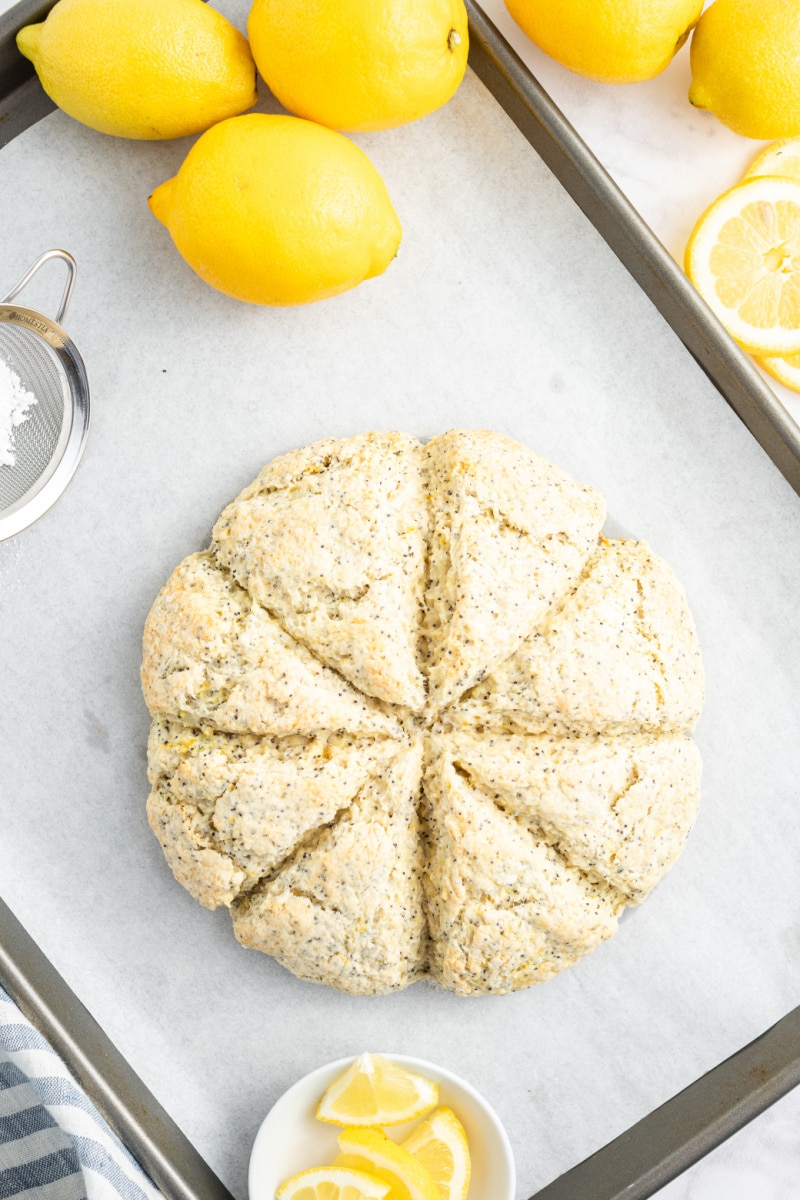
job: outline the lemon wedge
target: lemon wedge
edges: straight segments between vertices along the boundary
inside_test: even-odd
[[[385,1200],[390,1191],[390,1186],[369,1173],[338,1166],[326,1166],[303,1171],[284,1182],[276,1193],[276,1200]]]
[[[380,1129],[344,1129],[338,1138],[341,1152],[334,1165],[370,1173],[391,1186],[386,1200],[441,1200],[441,1195],[428,1169],[405,1149],[391,1141]]]
[[[745,174],[744,179],[759,176],[778,176],[792,178],[800,181],[800,138],[788,138],[771,144],[758,154]]]
[[[800,181],[774,176],[751,177],[722,195],[698,220],[686,249],[685,268],[692,282],[734,338],[748,351],[760,356],[782,356],[800,353]]]
[[[316,1115],[319,1120],[327,1123],[348,1126],[391,1126],[415,1119],[435,1107],[438,1099],[438,1087],[434,1082],[407,1071],[397,1064],[377,1054],[364,1053],[357,1058],[346,1071],[331,1084],[320,1101]]]
[[[437,1109],[421,1123],[407,1139],[399,1144],[426,1167],[439,1190],[442,1200],[465,1200],[468,1192],[471,1172],[471,1163],[466,1133],[451,1108],[443,1107]]]

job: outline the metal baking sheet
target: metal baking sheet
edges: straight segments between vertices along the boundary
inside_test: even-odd
[[[530,1200],[644,1200],[800,1083],[800,1007],[761,1036],[583,1162],[535,1194]],[[169,1200],[233,1200],[232,1196],[141,1081],[6,906],[0,900],[0,982],[61,1056],[111,1125]]]
[[[65,1061],[76,1078],[122,1141],[134,1154],[143,1168],[169,1200],[233,1200],[230,1193],[198,1154],[89,1013],[6,906],[0,900],[0,982],[19,1007]]]
[[[798,449],[795,432],[771,393],[567,124],[478,7],[471,3],[471,66],[619,256],[792,485],[798,490]],[[768,1034],[707,1075],[574,1170],[536,1194],[548,1200],[647,1196],[797,1082],[800,1047],[797,1012],[788,1015]],[[13,995],[62,1052],[111,1121],[169,1195],[185,1197],[228,1194],[175,1126],[103,1035],[10,915],[0,913],[3,947],[0,974]],[[0,63],[6,94],[0,114],[0,137],[9,140],[51,107],[12,52],[12,34],[21,25],[42,15],[49,6],[23,3],[0,19]]]

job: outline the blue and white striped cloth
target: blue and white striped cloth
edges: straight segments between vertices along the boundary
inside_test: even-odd
[[[72,1077],[60,1058],[0,987],[0,1200],[6,1200],[24,1193],[26,1200],[164,1200],[160,1192],[156,1189]]]

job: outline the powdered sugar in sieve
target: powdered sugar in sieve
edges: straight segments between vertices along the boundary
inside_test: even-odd
[[[88,433],[89,415],[89,392],[84,363],[71,340],[60,325],[71,295],[76,269],[73,257],[63,250],[51,250],[40,257],[0,304],[0,541],[21,531],[41,516],[60,496],[78,465]],[[42,265],[52,259],[61,259],[67,265],[68,275],[55,321],[40,312],[11,303]]]
[[[30,408],[37,402],[34,394],[23,387],[18,376],[11,368],[6,360],[0,356],[0,466],[14,466],[16,461],[13,438],[14,429],[28,419]]]

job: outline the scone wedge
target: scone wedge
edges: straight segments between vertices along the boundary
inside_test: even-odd
[[[315,737],[271,738],[231,734],[190,726],[176,720],[160,719],[153,723],[149,741],[149,772],[152,789],[148,802],[148,818],[176,878],[206,907],[225,905],[275,870],[299,845],[346,810],[369,779],[379,776],[397,752],[396,744],[384,739],[354,741],[349,735],[319,735]]]
[[[339,441],[329,439],[275,460],[220,516],[213,533],[216,558],[254,598],[276,618],[287,632],[366,694],[417,710],[424,704],[424,683],[416,658],[418,623],[424,585],[428,515],[424,496],[419,443],[405,434],[369,434]]]
[[[497,807],[490,792],[466,776],[446,744],[441,746],[425,776],[425,830],[428,849],[425,873],[425,888],[431,934],[431,972],[445,987],[463,994],[506,993],[548,979],[594,949],[616,931],[618,915],[626,903],[619,893],[574,868],[543,835],[533,832]]]
[[[344,729],[353,734],[398,734],[400,727],[396,719],[319,661],[305,647],[295,641],[227,572],[221,571],[209,551],[189,556],[178,566],[159,593],[148,616],[144,632],[142,674],[144,696],[151,713],[208,723],[218,730],[283,736]]]
[[[431,440],[427,447],[428,484],[433,508],[429,583],[426,598],[425,632],[430,652],[429,686],[431,711],[440,712],[509,657],[578,579],[605,520],[605,502],[599,492],[575,483],[545,460],[512,440],[486,431],[453,431]]]
[[[422,745],[417,743],[401,749],[381,779],[371,779],[337,821],[299,850],[281,871],[231,907],[235,934],[243,945],[269,953],[299,977],[354,994],[375,995],[403,988],[422,974],[427,960],[427,933],[422,894],[422,855],[417,808],[422,762]]]
[[[549,729],[566,733],[661,731],[689,731],[695,727],[703,704],[704,680],[698,639],[684,591],[668,566],[643,542],[624,539],[602,540],[575,587],[508,659],[448,714],[452,722],[533,732]]]
[[[475,788],[487,795],[504,814],[556,849],[567,866],[621,893],[626,904],[639,904],[674,864],[696,819],[700,796],[701,762],[695,742],[681,734],[641,734],[565,736],[546,734],[524,736],[463,733],[446,741],[454,769]]]

